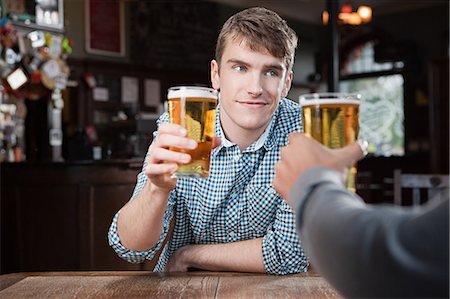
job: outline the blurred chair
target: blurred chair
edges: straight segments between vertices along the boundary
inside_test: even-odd
[[[412,189],[412,205],[415,206],[419,205],[423,202],[434,199],[443,195],[445,189],[449,190],[449,175],[433,174],[408,174],[402,173],[400,169],[394,169],[394,204],[401,205],[405,202],[402,198],[403,189]],[[421,198],[424,189],[426,190],[427,198]]]

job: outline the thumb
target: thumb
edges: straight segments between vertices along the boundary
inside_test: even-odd
[[[338,153],[340,156],[343,162],[347,165],[352,165],[357,161],[362,159],[367,153],[367,149],[368,145],[367,141],[359,140],[358,141],[352,144],[346,146],[340,149],[338,149]]]

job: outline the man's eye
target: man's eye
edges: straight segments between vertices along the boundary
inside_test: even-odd
[[[279,76],[278,75],[278,72],[273,70],[270,70],[266,72],[266,76],[275,77]]]
[[[238,66],[234,66],[233,69],[238,72],[243,72],[247,69],[243,66],[239,65]]]

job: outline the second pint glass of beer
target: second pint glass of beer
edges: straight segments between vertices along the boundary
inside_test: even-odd
[[[330,148],[340,148],[355,142],[358,138],[359,124],[359,108],[361,96],[358,94],[336,93],[317,93],[313,94],[307,94],[299,96],[299,102],[302,107],[303,122],[305,134]],[[356,191],[356,165],[350,169],[346,184],[347,189],[354,192]]]
[[[218,94],[216,90],[210,88],[193,86],[169,87],[168,94],[168,111],[171,124],[172,123],[180,125],[187,129],[189,138],[195,140],[198,144],[197,148],[193,150],[183,150],[176,148],[170,148],[170,150],[187,153],[191,155],[191,163],[179,165],[173,176],[176,177],[199,178],[206,178],[209,174],[210,157],[211,153],[214,134],[215,113],[218,99]]]

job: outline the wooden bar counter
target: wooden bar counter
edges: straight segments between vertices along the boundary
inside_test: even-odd
[[[113,272],[35,272],[6,274],[0,276],[0,297],[4,299],[9,298],[259,298],[342,298],[323,278],[314,273],[304,273],[292,275],[280,276],[261,274],[223,272],[156,273],[145,271],[115,271]]]

